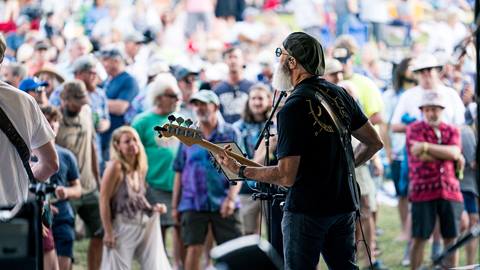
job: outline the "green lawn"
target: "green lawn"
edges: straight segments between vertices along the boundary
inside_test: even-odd
[[[379,222],[379,226],[384,230],[384,234],[378,238],[382,253],[379,258],[392,270],[408,269],[401,266],[400,261],[403,255],[403,250],[406,242],[399,242],[395,240],[399,232],[399,223],[397,209],[392,207],[380,205]],[[86,269],[86,257],[87,241],[83,240],[75,243],[75,255],[76,261],[74,265],[74,270]],[[464,254],[463,249],[460,253],[460,265],[464,265]],[[428,259],[430,254],[430,247],[427,247],[424,254],[426,259]],[[139,269],[138,264],[133,269]],[[168,241],[168,246],[170,246],[170,241]],[[326,269],[326,267],[321,267],[321,269]],[[265,226],[261,227],[265,229]]]

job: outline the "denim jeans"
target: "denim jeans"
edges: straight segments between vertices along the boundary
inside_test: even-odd
[[[354,236],[355,228],[355,212],[331,216],[321,217],[298,213],[289,212],[285,211],[282,222],[285,263],[285,270],[315,270],[321,253],[330,270],[337,270],[359,269],[355,262],[355,240]]]

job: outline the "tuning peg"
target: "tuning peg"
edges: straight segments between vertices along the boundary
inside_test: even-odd
[[[180,127],[182,124],[183,122],[184,124],[184,119],[182,117],[178,117],[177,119],[176,117],[176,121]]]
[[[194,122],[190,119],[186,119],[184,123],[187,128],[191,126],[193,123]]]
[[[163,127],[159,126],[155,126],[154,129],[157,133],[158,131],[158,137],[160,138],[164,137],[163,136],[161,132],[163,131],[167,131],[167,129]]]
[[[176,118],[174,115],[170,115],[169,114],[168,119],[170,123],[170,124],[177,119]]]

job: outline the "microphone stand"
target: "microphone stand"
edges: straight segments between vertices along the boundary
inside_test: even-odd
[[[252,196],[253,200],[259,199],[262,201],[267,201],[267,211],[266,215],[268,231],[268,240],[277,251],[280,255],[284,253],[280,245],[274,245],[273,241],[274,241],[273,233],[274,229],[273,218],[272,219],[273,206],[275,199],[284,197],[284,194],[274,194],[274,188],[272,184],[258,183],[261,192],[254,193]],[[263,138],[265,145],[265,165],[269,166],[271,163],[269,152],[270,144],[270,138],[273,136],[270,131],[270,128],[273,123],[272,119],[275,114],[282,99],[288,95],[285,91],[280,91],[280,94],[273,107],[271,113],[262,130],[258,138],[255,146],[255,150],[257,150],[261,143]]]

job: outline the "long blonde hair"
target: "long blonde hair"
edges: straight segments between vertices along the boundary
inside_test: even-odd
[[[146,174],[148,167],[147,163],[147,159],[144,147],[142,143],[136,130],[129,126],[122,126],[114,130],[110,146],[110,156],[112,160],[117,160],[121,162],[122,168],[128,172],[137,171],[137,170],[144,175]],[[139,151],[136,156],[135,161],[133,167],[127,161],[123,155],[116,146],[119,144],[121,136],[126,133],[129,133],[135,137]]]

